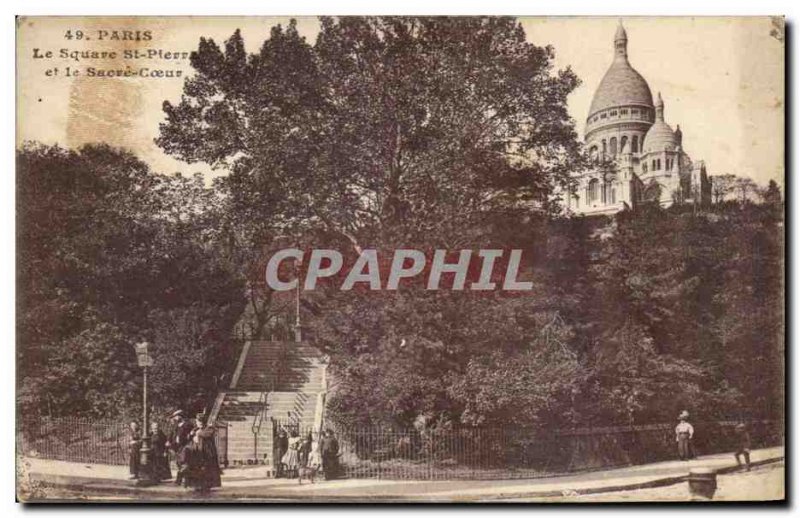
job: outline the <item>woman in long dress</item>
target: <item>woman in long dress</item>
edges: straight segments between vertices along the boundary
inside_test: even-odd
[[[207,419],[203,413],[196,418],[197,426],[193,433],[190,457],[190,468],[189,485],[199,492],[207,492],[212,488],[221,487],[221,473],[215,440],[215,429],[207,424]]]
[[[153,479],[157,481],[167,480],[171,478],[171,470],[169,464],[168,450],[166,445],[167,443],[167,437],[161,429],[158,422],[151,422],[151,435],[152,461]]]
[[[139,479],[140,461],[140,454],[142,443],[142,435],[136,422],[131,422],[129,426],[130,430],[129,451],[129,462],[130,480]]]
[[[334,433],[330,428],[325,430],[324,435],[320,442],[320,451],[322,459],[322,467],[326,480],[331,480],[338,477],[339,467],[339,445]]]
[[[322,460],[320,450],[320,446],[317,432],[313,432],[312,435],[311,449],[306,466],[314,470],[318,470],[322,464]]]
[[[285,466],[289,476],[293,478],[297,473],[299,462],[299,455],[298,451],[300,446],[300,438],[298,432],[295,430],[291,430],[288,442],[288,449],[282,458],[282,462]]]

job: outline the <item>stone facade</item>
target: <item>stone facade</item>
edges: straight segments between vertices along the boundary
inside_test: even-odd
[[[624,27],[620,24],[614,37],[614,59],[595,92],[587,119],[584,140],[594,165],[593,170],[577,175],[575,188],[565,201],[567,212],[582,214],[612,214],[642,202],[656,202],[666,207],[674,203],[704,201],[710,197],[710,186],[703,161],[693,162],[683,149],[682,134],[679,125],[674,131],[666,122],[664,116],[664,102],[659,92],[655,103],[648,83],[629,63],[627,51],[628,38]]]

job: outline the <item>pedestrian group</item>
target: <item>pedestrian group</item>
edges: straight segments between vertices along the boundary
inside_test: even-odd
[[[194,422],[190,421],[182,410],[177,410],[171,416],[173,426],[168,435],[162,431],[158,422],[152,422],[149,436],[151,452],[151,480],[157,482],[173,479],[169,459],[174,457],[177,468],[174,484],[193,489],[199,492],[208,492],[211,488],[221,487],[221,473],[215,440],[215,429],[208,424],[207,416],[203,413],[196,414]],[[139,479],[142,474],[140,458],[143,439],[138,423],[132,422],[130,426],[131,433],[129,453],[130,479]]]
[[[322,439],[318,440],[317,432],[310,432],[301,438],[299,432],[295,429],[288,431],[284,426],[279,429],[275,448],[276,474],[277,478],[297,478],[300,484],[305,477],[313,483],[315,477],[321,468],[326,480],[332,480],[338,476],[339,468],[339,444],[332,429],[326,429],[323,433]]]
[[[215,440],[215,428],[209,425],[205,413],[199,413],[192,422],[181,409],[171,415],[172,427],[166,434],[157,422],[152,422],[149,436],[151,469],[149,475],[154,483],[172,479],[170,459],[174,459],[176,467],[175,485],[201,492],[207,492],[213,488],[221,487],[221,471]],[[313,482],[320,469],[327,481],[336,478],[339,471],[339,444],[332,430],[326,428],[320,441],[315,432],[310,432],[302,439],[296,429],[287,432],[286,427],[280,427],[276,443],[277,477],[296,478],[301,483],[304,478]],[[129,465],[130,479],[138,480],[142,474],[141,455],[144,437],[137,422],[130,422]]]

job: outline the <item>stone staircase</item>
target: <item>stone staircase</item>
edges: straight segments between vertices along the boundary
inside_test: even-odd
[[[325,364],[318,350],[303,342],[253,340],[244,345],[229,391],[219,393],[211,418],[227,424],[227,452],[229,465],[262,464],[273,466],[273,419],[298,425],[303,429],[309,429],[315,425],[315,419],[319,419],[325,386]]]

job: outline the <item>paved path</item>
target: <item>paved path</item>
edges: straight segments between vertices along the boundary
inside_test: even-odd
[[[786,483],[784,462],[779,461],[754,467],[749,473],[741,470],[717,476],[717,486],[713,501],[777,501],[784,500],[786,496]],[[601,503],[650,502],[686,502],[692,500],[687,482],[668,486],[580,495],[567,497],[531,498],[519,498],[503,500],[509,502],[558,503]]]
[[[366,479],[353,479],[299,484],[294,480],[265,478],[266,468],[228,469],[223,476],[223,487],[205,498],[216,500],[307,501],[424,501],[437,502],[474,501],[580,495],[663,486],[683,482],[690,468],[699,467],[710,468],[722,473],[737,470],[733,454],[708,455],[688,462],[672,461],[564,476],[522,480],[461,481],[401,481]],[[45,494],[50,497],[73,498],[81,494],[101,499],[171,500],[180,499],[195,500],[197,496],[167,482],[148,488],[139,488],[127,479],[127,469],[123,466],[90,465],[23,457],[18,464],[24,488],[34,488],[34,497]],[[754,464],[774,462],[783,459],[784,447],[753,450],[751,457]]]

